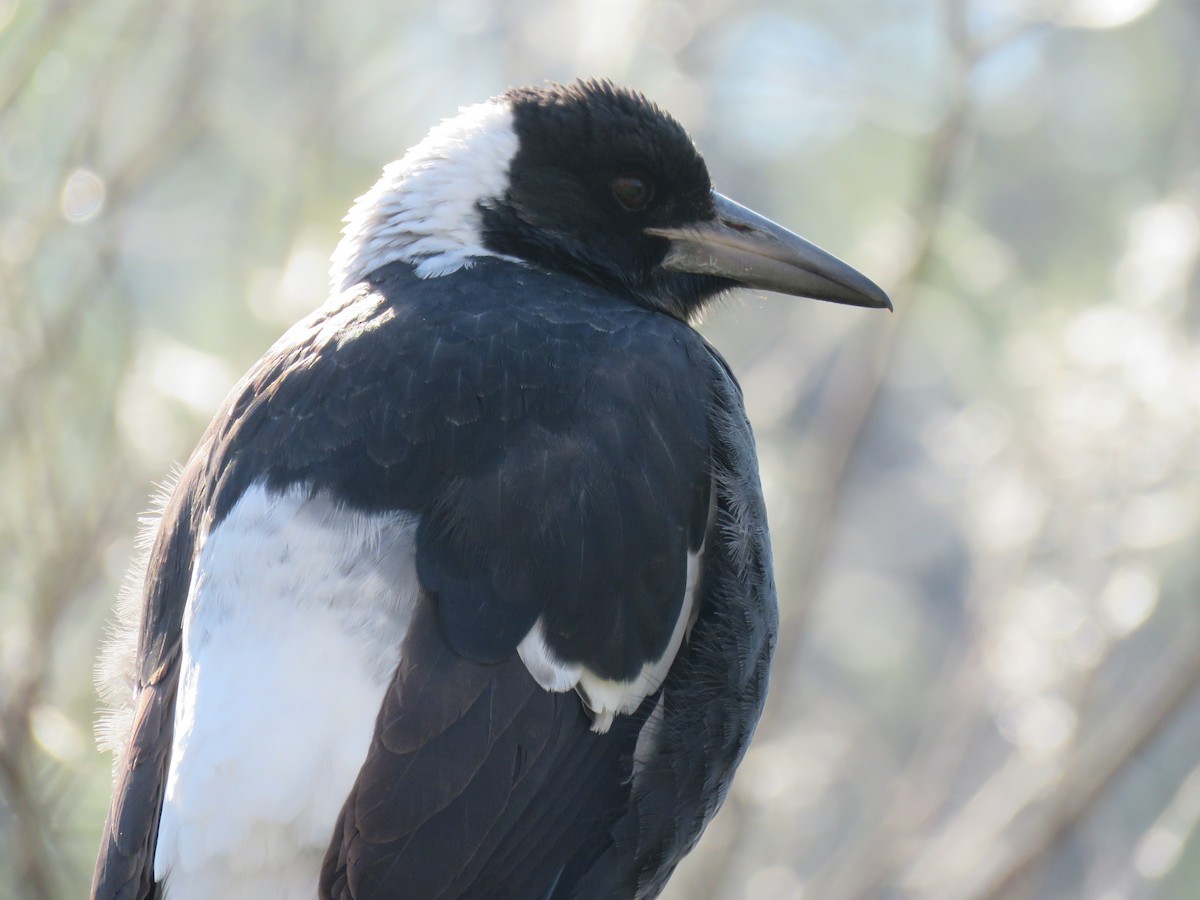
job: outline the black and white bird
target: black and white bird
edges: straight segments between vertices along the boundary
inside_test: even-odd
[[[151,541],[133,629],[127,728],[119,734],[114,793],[92,888],[96,898],[624,898],[655,896],[720,805],[762,710],[778,619],[767,528],[753,441],[738,385],[722,358],[689,324],[720,293],[741,285],[866,307],[890,307],[882,290],[842,262],[713,190],[705,164],[681,125],[639,94],[598,81],[513,90],[440,123],[353,205],[333,261],[331,299],[281,338],[234,388],[175,483]]]

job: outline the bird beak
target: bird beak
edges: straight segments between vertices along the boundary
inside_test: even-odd
[[[892,309],[892,304],[884,291],[863,275],[839,259],[772,221],[714,191],[714,219],[683,227],[647,228],[645,233],[669,239],[670,247],[660,267],[670,271],[713,275],[729,279],[744,286],[856,306]]]

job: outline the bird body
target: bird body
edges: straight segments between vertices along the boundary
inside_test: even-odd
[[[656,895],[720,804],[761,712],[777,623],[769,541],[750,428],[733,374],[686,319],[721,289],[752,280],[730,263],[766,248],[771,287],[796,260],[770,243],[795,238],[710,191],[705,168],[680,127],[641,97],[600,82],[510,92],[437,127],[355,204],[334,261],[331,300],[283,336],[234,388],[174,486],[149,550],[131,679],[133,713],[93,886],[94,897],[636,897]],[[881,306],[887,298],[858,274],[823,255],[796,283],[841,301]]]

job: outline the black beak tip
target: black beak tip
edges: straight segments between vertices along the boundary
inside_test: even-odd
[[[894,307],[887,293],[874,282],[857,272],[852,271],[842,286],[847,291],[838,298],[841,302],[866,308],[884,309],[894,313]]]

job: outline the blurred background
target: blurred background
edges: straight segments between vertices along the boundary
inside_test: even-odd
[[[701,327],[739,372],[760,445],[782,604],[782,634],[767,713],[726,806],[669,888],[671,898],[779,900],[865,898],[1197,898],[1200,892],[1200,9],[1192,0],[633,0],[401,2],[174,0],[0,0],[0,897],[83,897],[108,799],[110,761],[94,748],[92,667],[152,489],[187,455],[233,381],[292,322],[325,298],[327,261],[349,202],[437,120],[512,85],[597,74],[639,87],[683,121],[704,151],[718,188],[847,258],[893,292],[895,315],[745,293],[719,305]]]

